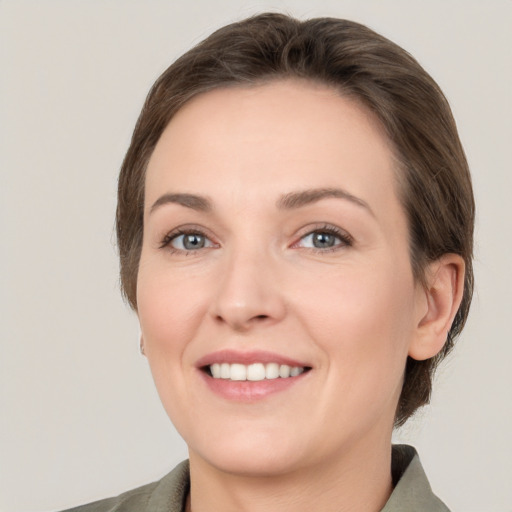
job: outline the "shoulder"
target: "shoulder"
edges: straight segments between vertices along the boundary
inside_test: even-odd
[[[116,497],[111,497],[69,509],[63,512],[121,512],[141,511],[145,509],[148,502],[159,482],[155,482],[142,486],[124,493]]]
[[[188,461],[184,461],[177,466],[168,474],[160,480],[123,493],[118,496],[105,499],[72,508],[61,512],[140,512],[157,510],[160,512],[182,512],[189,488],[189,468]]]

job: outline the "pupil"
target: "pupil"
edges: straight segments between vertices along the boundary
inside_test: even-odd
[[[320,248],[332,247],[334,244],[335,239],[334,235],[327,233],[316,233],[313,238],[313,243],[315,247]]]
[[[200,235],[194,234],[189,234],[184,237],[184,241],[183,242],[185,249],[190,250],[202,248],[204,247],[204,237]]]

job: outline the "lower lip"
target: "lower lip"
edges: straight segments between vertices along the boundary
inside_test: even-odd
[[[303,380],[310,371],[301,374],[295,377],[270,379],[266,379],[259,381],[232,381],[228,379],[217,379],[213,378],[203,371],[200,371],[201,376],[211,391],[225,399],[236,401],[245,402],[260,400],[266,397],[286,390]]]

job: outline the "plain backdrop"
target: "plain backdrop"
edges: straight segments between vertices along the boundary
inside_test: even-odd
[[[139,355],[137,320],[120,298],[113,226],[117,174],[142,102],[153,81],[175,58],[220,26],[263,10],[284,11],[302,18],[321,16],[345,17],[367,24],[409,50],[441,85],[452,105],[472,170],[478,207],[476,258],[476,292],[470,320],[455,352],[439,372],[432,404],[395,437],[417,446],[434,489],[455,512],[500,512],[512,510],[512,419],[511,238],[512,54],[512,0],[433,0],[241,1],[219,0],[173,1],[141,0],[6,0],[0,1],[1,235],[0,466],[0,510],[4,512],[50,511],[109,496],[161,477],[186,455],[186,448],[160,406],[145,359]]]

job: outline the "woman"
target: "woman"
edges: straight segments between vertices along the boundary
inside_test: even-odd
[[[141,321],[141,350],[147,356],[164,408],[189,447],[189,459],[159,482],[80,508],[87,511],[278,510],[442,511],[448,509],[431,491],[413,447],[391,447],[391,432],[429,400],[434,369],[451,348],[468,315],[473,281],[471,261],[474,208],[469,171],[450,110],[438,86],[408,53],[362,25],[338,19],[295,20],[284,15],[265,14],[222,28],[175,62],[157,81],[145,102],[120,174],[117,219],[123,291]]]

